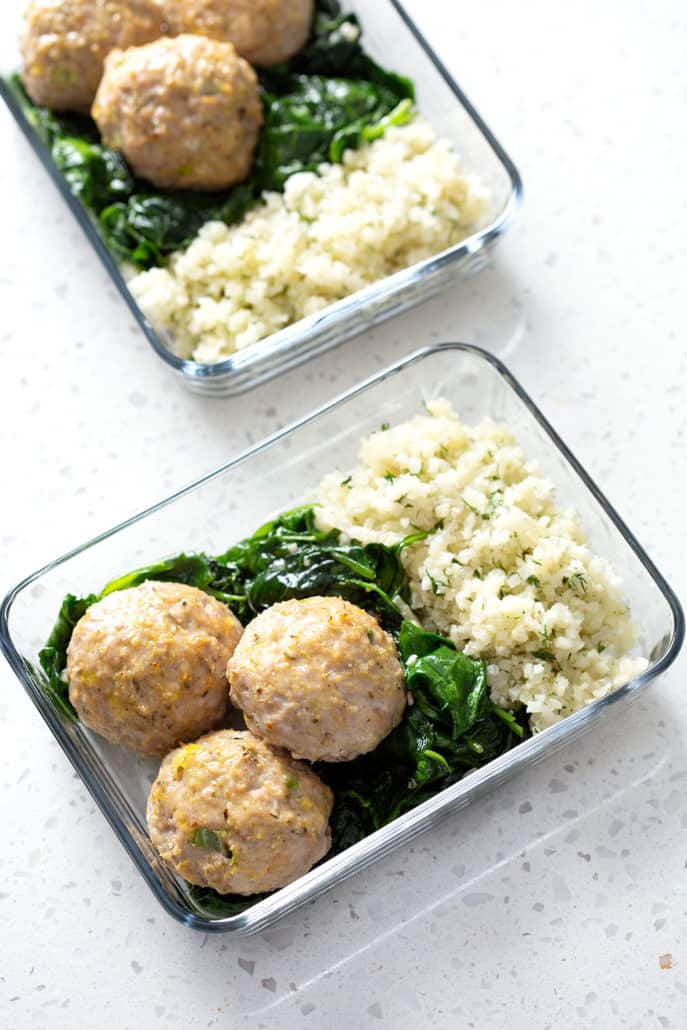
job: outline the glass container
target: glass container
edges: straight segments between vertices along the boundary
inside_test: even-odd
[[[206,931],[241,933],[257,931],[426,830],[527,766],[533,765],[609,714],[620,701],[632,701],[673,662],[682,644],[685,623],[678,600],[639,543],[518,383],[498,360],[473,346],[448,344],[415,353],[174,495],[27,577],[5,599],[0,610],[0,643],[16,674],[137,867],[165,909],[185,924]],[[622,687],[520,745],[337,856],[324,862],[299,880],[232,917],[211,916],[194,902],[187,885],[159,860],[148,839],[145,818],[146,797],[158,763],[138,758],[62,717],[43,692],[33,669],[65,593],[88,594],[123,572],[183,551],[221,552],[275,514],[300,503],[327,472],[354,466],[361,437],[387,422],[394,424],[418,413],[425,402],[444,396],[468,424],[488,416],[509,426],[525,452],[556,485],[558,503],[577,509],[593,551],[607,558],[622,575],[625,595],[640,633],[638,649],[650,659],[647,670]]]
[[[344,7],[357,13],[363,26],[365,48],[380,64],[389,65],[416,82],[419,112],[431,122],[438,134],[453,143],[467,169],[491,190],[492,206],[487,224],[452,248],[384,279],[280,331],[218,363],[200,363],[179,358],[173,353],[168,336],[154,329],[131,294],[122,272],[101,238],[96,222],[69,190],[48,151],[25,116],[13,92],[0,78],[0,92],[16,121],[57,186],[159,358],[192,390],[206,394],[234,396],[278,376],[383,320],[407,310],[458,279],[484,268],[488,251],[505,231],[519,205],[522,191],[520,175],[507,153],[425,40],[399,1],[395,0],[346,0]],[[8,28],[0,42],[0,68],[6,75],[21,67],[15,40],[20,26]]]

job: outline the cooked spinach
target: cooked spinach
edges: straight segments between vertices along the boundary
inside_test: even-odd
[[[413,704],[409,706],[401,723],[375,752],[348,763],[320,766],[317,771],[336,793],[332,819],[333,853],[343,850],[460,779],[467,773],[509,750],[529,732],[524,714],[515,715],[495,706],[488,696],[485,662],[459,653],[450,640],[423,630],[414,624],[404,620],[398,639],[399,652]]]
[[[215,560],[212,592],[221,599],[226,599],[242,622],[250,621],[257,614],[276,603],[294,598],[328,595],[341,596],[378,616],[388,629],[400,627],[401,616],[394,599],[397,595],[407,602],[408,590],[401,558],[402,551],[424,537],[424,533],[414,534],[392,548],[377,544],[360,545],[356,543],[342,545],[338,531],[324,532],[316,528],[314,508],[300,507],[266,524],[249,538],[234,546]]]
[[[212,582],[213,574],[207,557],[201,554],[181,554],[177,556],[134,571],[109,582],[98,596],[98,600],[115,592],[136,587],[147,581],[162,581],[186,584],[210,592],[208,588]]]
[[[231,225],[240,220],[257,201],[254,185],[249,181],[217,195],[186,191],[160,193],[150,192],[135,192],[126,199],[111,204],[100,212],[99,221],[109,247],[118,260],[130,262],[143,269],[162,264],[168,255],[189,245],[207,221],[221,221]]]
[[[378,138],[392,125],[404,124],[411,118],[415,92],[411,80],[382,68],[363,52],[361,27],[356,15],[342,13],[338,0],[318,0],[311,39],[304,49],[287,64],[261,72],[265,118],[255,168],[255,178],[260,189],[280,190],[289,176],[300,171],[312,171],[324,162],[339,162],[345,150]]]
[[[63,175],[73,194],[79,198],[87,208],[98,210],[130,194],[134,186],[134,180],[124,159],[116,152],[97,143],[93,143],[83,139],[65,136],[57,139],[52,146],[52,159]]]
[[[63,601],[55,624],[45,646],[39,653],[39,663],[42,674],[41,680],[44,691],[61,714],[72,721],[77,721],[77,715],[69,700],[68,687],[62,673],[66,666],[67,649],[75,626],[91,605],[98,599],[97,595],[90,595],[80,599],[69,593]]]
[[[358,79],[385,86],[399,101],[405,98],[414,99],[415,94],[413,82],[408,78],[383,68],[365,53],[363,46],[363,31],[358,17],[352,12],[344,13],[338,0],[317,0],[311,37],[306,46],[285,65],[267,70],[261,74],[263,83],[279,92],[287,92],[289,75],[309,75]]]
[[[363,54],[361,41],[362,31],[359,20],[354,13],[342,13],[339,0],[318,0],[316,7],[311,37],[304,49],[291,61],[291,67],[295,72],[312,75],[342,76]]]
[[[281,95],[264,94],[265,124],[261,134],[255,169],[255,178],[261,190],[282,190],[287,179],[296,172],[315,171],[322,163],[340,161],[345,149],[359,147],[364,141],[377,138],[392,124],[402,124],[411,117],[412,99],[400,96],[386,86],[363,80],[296,75],[290,78],[288,92]]]
[[[92,214],[111,253],[119,261],[131,263],[141,270],[161,265],[170,254],[189,245],[205,222],[215,220],[235,224],[257,203],[263,190],[282,190],[288,177],[298,171],[315,170],[322,162],[340,162],[345,148],[356,148],[381,136],[390,126],[404,124],[411,117],[415,90],[410,80],[383,69],[363,52],[359,22],[355,15],[342,13],[338,0],[317,0],[311,37],[305,48],[288,63],[259,73],[265,116],[253,171],[246,182],[219,193],[158,190],[134,176],[121,155],[100,143],[96,123],[84,116],[59,114],[32,104],[17,74],[8,80],[9,87],[72,191]]]
[[[226,918],[240,914],[248,908],[267,898],[269,894],[258,894],[247,897],[238,895],[222,895],[210,888],[205,888],[189,884],[189,895],[197,908],[205,916]]]

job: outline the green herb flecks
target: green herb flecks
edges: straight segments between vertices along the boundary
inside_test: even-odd
[[[44,648],[39,652],[40,678],[43,690],[61,714],[72,721],[77,721],[76,712],[69,701],[68,686],[62,674],[66,666],[67,649],[75,626],[92,604],[99,598],[93,594],[80,599],[69,593],[63,601],[55,624]]]
[[[577,571],[569,576],[563,577],[562,581],[563,585],[568,587],[576,592],[582,593],[586,593],[587,589],[587,579],[585,574],[581,571]]]
[[[542,648],[531,651],[531,655],[539,660],[554,663],[558,662],[555,654],[549,650]]]
[[[443,581],[436,579],[427,569],[425,571],[431,585],[433,593],[437,596],[441,595],[446,588],[447,584]]]
[[[233,857],[231,850],[227,845],[221,834],[221,832],[206,828],[199,828],[195,830],[190,842],[196,847],[215,851],[230,859]]]
[[[471,512],[479,518],[485,521],[490,520],[490,514],[481,512],[475,507],[471,504],[463,497],[461,499],[465,507]]]

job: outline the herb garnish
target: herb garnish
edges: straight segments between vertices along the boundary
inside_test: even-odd
[[[233,858],[231,850],[221,836],[220,832],[206,828],[199,828],[195,830],[190,842],[196,847],[212,850],[220,853],[229,859]]]
[[[567,586],[576,591],[579,589],[582,593],[586,593],[587,587],[587,580],[585,575],[582,571],[578,571],[569,576],[563,577],[562,581],[563,585]]]
[[[557,662],[556,655],[552,652],[546,649],[538,649],[531,652],[532,656],[540,660],[550,662]]]
[[[466,507],[474,514],[480,518],[485,521],[490,519],[490,514],[481,512],[476,508],[472,505],[463,497],[461,499]]]

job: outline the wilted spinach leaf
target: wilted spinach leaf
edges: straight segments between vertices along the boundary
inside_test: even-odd
[[[400,125],[410,117],[413,102],[386,86],[363,80],[296,75],[290,78],[288,91],[280,95],[265,94],[265,124],[261,134],[254,176],[261,190],[281,190],[289,177],[297,172],[314,171],[323,163],[340,161],[345,149],[359,146],[367,139],[378,138],[392,122]]]
[[[98,210],[122,197],[128,196],[133,188],[134,181],[125,161],[118,153],[99,144],[72,137],[63,137],[56,140],[52,147],[52,156],[56,165],[63,175],[72,192],[87,207]]]
[[[268,894],[258,894],[249,896],[233,895],[222,895],[212,889],[191,885],[189,889],[189,895],[197,909],[204,915],[223,918],[237,915],[268,897]]]
[[[68,686],[63,674],[67,664],[67,651],[75,626],[89,608],[104,597],[113,592],[139,585],[147,580],[162,580],[185,583],[205,590],[212,578],[208,560],[202,555],[183,555],[134,571],[108,583],[99,594],[91,594],[80,599],[69,593],[63,601],[55,624],[45,646],[39,653],[39,661],[42,672],[42,686],[46,694],[64,716],[75,721],[78,717],[69,700]]]
[[[485,664],[459,653],[451,642],[426,633],[411,623],[405,622],[402,627],[399,642],[400,655],[405,666],[407,686],[413,695],[417,708],[428,718],[435,721],[442,716],[451,721],[451,736],[456,739],[465,733],[485,712],[488,702]]]
[[[162,264],[168,255],[189,245],[207,221],[221,221],[229,225],[239,221],[256,202],[257,196],[252,184],[247,182],[217,195],[186,191],[163,193],[135,193],[126,199],[106,207],[100,214],[100,224],[111,250],[119,260],[133,262],[138,268],[148,268]]]
[[[177,556],[131,572],[108,583],[98,596],[98,600],[114,592],[135,587],[147,581],[162,581],[186,584],[205,591],[213,580],[213,575],[208,558],[201,554],[181,555]]]
[[[303,506],[261,527],[252,537],[239,543],[215,560],[215,576],[212,587],[216,595],[229,597],[232,608],[243,622],[250,621],[255,615],[276,603],[294,598],[329,595],[341,596],[378,616],[388,629],[400,627],[401,617],[394,599],[398,595],[407,600],[407,583],[400,556],[403,550],[427,534],[415,534],[394,547],[386,547],[380,544],[341,544],[338,531],[324,532],[316,529],[314,508]]]
[[[406,682],[414,702],[407,710],[399,727],[371,754],[341,765],[322,765],[317,771],[336,793],[332,824],[334,852],[342,850],[460,779],[467,773],[509,750],[528,733],[526,717],[501,710],[488,697],[485,662],[461,654],[448,639],[427,632],[404,620],[399,633],[399,651],[406,675]]]
[[[362,55],[362,31],[359,20],[354,13],[342,13],[340,4],[335,0],[318,0],[316,8],[311,37],[305,48],[291,60],[292,70],[303,74],[338,76],[346,75],[356,59]]]
[[[67,684],[61,674],[65,667],[67,650],[75,625],[85,613],[88,608],[98,599],[97,595],[89,595],[83,599],[68,593],[61,606],[58,617],[44,648],[39,653],[39,661],[43,676],[41,684],[46,694],[62,714],[74,722],[77,718],[76,713],[69,700]]]

